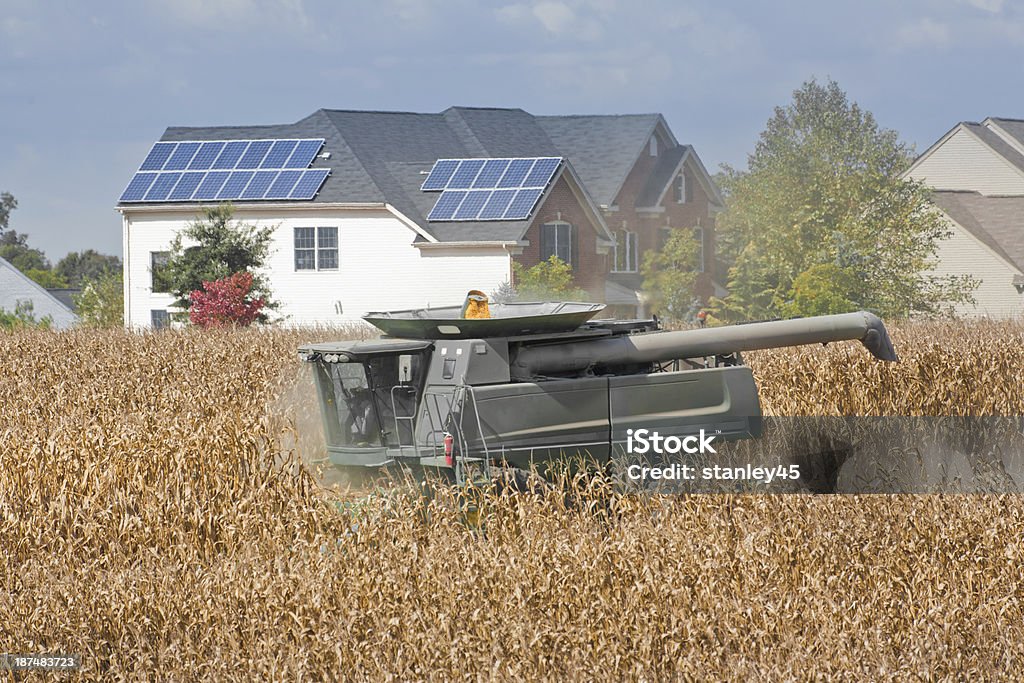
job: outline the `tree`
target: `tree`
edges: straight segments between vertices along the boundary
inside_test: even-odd
[[[9,192],[4,192],[0,194],[0,236],[8,227],[10,214],[17,206],[17,201]]]
[[[47,316],[40,320],[36,319],[33,312],[33,306],[31,300],[17,305],[14,312],[9,312],[0,307],[0,329],[10,330],[26,328],[33,328],[48,329],[52,324],[52,318]]]
[[[30,247],[27,242],[28,235],[14,230],[8,230],[0,234],[0,256],[8,261],[22,272],[33,270],[51,270],[51,264],[41,250]]]
[[[83,283],[81,292],[73,297],[78,314],[83,324],[93,327],[117,327],[123,324],[124,305],[122,272],[118,270],[107,270],[96,277]]]
[[[694,288],[699,266],[700,245],[690,229],[673,229],[661,250],[652,250],[645,253],[641,269],[644,279],[642,287],[650,298],[650,306],[653,312],[672,320],[683,321],[692,318],[699,306]]]
[[[190,322],[201,327],[248,326],[258,319],[265,304],[264,299],[252,296],[253,275],[248,272],[240,272],[213,282],[204,282],[202,290],[193,291],[190,296],[191,304],[189,314]]]
[[[938,242],[950,234],[940,214],[929,202],[929,191],[923,184],[899,178],[914,158],[911,149],[899,141],[895,131],[880,128],[871,114],[850,101],[834,80],[821,85],[812,79],[794,92],[792,104],[775,109],[743,173],[727,167],[721,179],[727,198],[727,210],[717,219],[719,253],[728,264],[728,297],[715,302],[717,314],[728,319],[750,319],[863,309],[894,317],[945,312],[956,302],[970,301],[975,284],[970,278],[938,277],[930,272]]]
[[[44,288],[49,289],[69,288],[69,283],[53,270],[45,269],[30,269],[22,272],[28,277]]]
[[[586,291],[576,286],[572,267],[553,254],[547,261],[543,261],[530,268],[526,268],[517,262],[513,264],[516,298],[523,300],[584,300],[589,297]]]
[[[190,310],[194,291],[204,291],[204,284],[224,279],[239,273],[247,272],[253,275],[251,290],[254,297],[264,301],[263,309],[274,309],[277,305],[270,300],[270,291],[265,278],[256,272],[262,268],[269,254],[273,228],[259,228],[246,224],[232,225],[233,209],[229,203],[206,209],[199,218],[191,222],[173,240],[167,263],[162,270],[170,292],[178,298],[174,305],[185,310]],[[267,317],[261,309],[256,321],[264,322]],[[195,246],[186,247],[186,242],[194,242]]]
[[[120,270],[122,266],[121,259],[117,256],[101,254],[91,248],[82,252],[71,252],[58,262],[54,269],[55,273],[66,281],[70,287],[82,287],[86,282],[95,281],[109,271]]]

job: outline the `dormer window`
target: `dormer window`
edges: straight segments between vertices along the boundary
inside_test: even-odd
[[[658,144],[657,137],[652,135],[649,141],[649,153],[651,157],[656,157],[658,154]]]

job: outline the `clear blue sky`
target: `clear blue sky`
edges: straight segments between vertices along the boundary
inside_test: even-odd
[[[929,0],[837,2],[760,2],[580,0],[477,2],[466,0],[378,0],[370,2],[312,0],[137,0],[133,2],[0,0],[0,191],[9,191],[20,201],[11,223],[55,262],[67,252],[89,248],[121,254],[121,224],[115,201],[152,143],[171,125],[232,125],[292,122],[320,108],[439,111],[451,105],[519,107],[536,114],[663,112],[680,141],[693,144],[711,171],[722,163],[743,166],[772,110],[806,79],[832,77],[879,121],[922,151],[957,122],[995,116],[1024,118],[1024,5],[1020,0]]]

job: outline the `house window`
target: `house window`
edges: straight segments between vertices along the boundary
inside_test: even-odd
[[[652,135],[649,142],[649,155],[652,157],[656,157],[658,154],[658,142],[656,136]]]
[[[541,240],[540,257],[542,261],[546,261],[552,256],[556,256],[565,263],[573,265],[573,228],[570,224],[563,222],[544,223],[541,227]]]
[[[338,266],[338,227],[296,227],[294,234],[295,270],[336,270]]]
[[[698,246],[697,261],[697,272],[704,272],[705,268],[705,253],[704,232],[701,227],[692,228],[692,235]],[[658,249],[662,251],[672,235],[673,228],[662,228],[659,232],[659,242]]]
[[[675,201],[680,204],[688,201],[687,191],[688,191],[685,174],[681,171],[674,180],[674,191]]]
[[[166,251],[158,251],[156,252],[151,252],[151,291],[154,293],[169,293],[171,288],[166,269],[170,254]]]
[[[161,329],[169,327],[170,323],[170,316],[168,310],[158,309],[153,309],[151,312],[151,325],[153,329]]]
[[[698,272],[705,272],[705,254],[704,233],[703,229],[698,227],[699,228],[693,228],[693,237],[699,246],[698,253]]]
[[[613,272],[637,272],[638,268],[638,234],[633,232],[623,230],[616,232],[616,242],[614,248],[614,261]]]

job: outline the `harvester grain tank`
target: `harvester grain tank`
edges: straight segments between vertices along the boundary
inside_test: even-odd
[[[752,438],[761,435],[761,411],[753,375],[740,356],[743,351],[858,339],[878,360],[895,361],[896,355],[882,320],[864,312],[678,331],[660,331],[657,320],[593,320],[604,306],[578,302],[490,304],[478,297],[464,306],[372,313],[364,318],[386,335],[378,340],[311,344],[300,348],[300,356],[314,367],[330,460],[340,468],[376,468],[395,466],[438,468],[465,480],[467,472],[497,463],[523,468],[578,454],[601,462],[623,450],[629,430],[642,428],[681,438],[705,432],[722,439]]]

